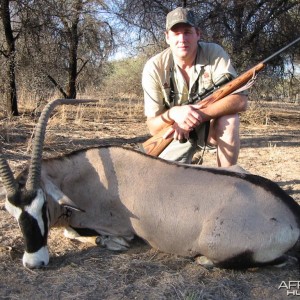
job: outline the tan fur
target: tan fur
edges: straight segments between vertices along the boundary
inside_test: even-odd
[[[215,263],[225,261],[246,251],[250,251],[257,262],[267,262],[278,258],[293,246],[299,238],[299,216],[288,207],[285,202],[269,191],[244,179],[243,176],[233,176],[215,172],[216,170],[175,164],[150,157],[134,151],[117,147],[89,149],[66,158],[46,161],[42,163],[42,180],[46,175],[69,199],[86,212],[73,212],[68,224],[73,227],[95,229],[100,235],[117,236],[129,240],[136,234],[145,240],[153,247],[166,252],[187,256],[205,255]],[[238,168],[239,173],[246,173]]]

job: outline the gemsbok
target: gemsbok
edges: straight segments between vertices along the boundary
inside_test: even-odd
[[[136,235],[158,250],[183,256],[196,257],[202,256],[207,258],[206,262],[212,262],[215,266],[227,268],[243,268],[281,262],[283,255],[289,250],[299,247],[300,225],[300,206],[275,183],[265,178],[232,169],[208,168],[179,164],[152,157],[137,151],[122,147],[112,146],[97,147],[78,151],[56,158],[42,160],[42,150],[47,121],[52,110],[57,104],[70,103],[70,100],[57,100],[48,104],[41,116],[36,131],[31,163],[16,179],[1,151],[0,158],[0,175],[6,190],[6,208],[17,220],[24,238],[25,250],[23,257],[23,266],[30,268],[37,268],[49,264],[49,255],[47,244],[48,232],[52,226],[63,226],[67,227],[69,237],[76,237],[86,230],[97,234],[97,243],[112,250],[124,250],[128,248],[130,240]]]

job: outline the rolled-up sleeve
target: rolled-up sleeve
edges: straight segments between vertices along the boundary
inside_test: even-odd
[[[207,51],[208,54],[209,52],[209,62],[210,60],[212,78],[213,82],[217,82],[224,74],[230,74],[235,78],[238,76],[236,71],[233,66],[232,62],[228,54],[220,45],[216,44],[211,44],[207,43],[206,45],[211,45],[211,51]],[[248,91],[243,91],[238,94],[248,95]]]
[[[229,56],[225,50],[220,46],[216,44],[214,44],[213,50],[211,53],[211,64],[212,68],[213,80],[214,82],[220,79],[216,77],[220,77],[225,74],[228,73],[234,77],[238,76],[231,62],[231,60]]]
[[[164,96],[162,90],[162,85],[161,80],[157,71],[155,65],[151,59],[145,65],[142,75],[142,85],[144,93],[144,110],[145,116],[150,117],[154,117],[160,114],[165,110],[164,101]]]

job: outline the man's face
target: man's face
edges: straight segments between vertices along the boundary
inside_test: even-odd
[[[197,51],[197,43],[200,38],[200,34],[199,30],[187,24],[183,23],[180,23],[173,26],[166,34],[166,40],[170,47],[172,52],[175,57],[182,60],[195,59]]]

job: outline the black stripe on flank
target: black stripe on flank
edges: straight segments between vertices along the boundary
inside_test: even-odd
[[[77,228],[70,226],[72,229],[76,231],[79,235],[84,237],[89,236],[99,236],[100,234],[96,231],[92,229],[86,228]]]
[[[27,212],[25,211],[22,212],[19,218],[19,225],[23,234],[25,245],[25,251],[28,253],[34,253],[41,249],[43,247],[47,245],[48,228],[47,227],[46,207],[45,203],[42,210],[43,224],[44,222],[45,231],[45,235],[43,236],[40,230],[40,228],[36,219]]]
[[[247,251],[245,252],[240,254],[236,256],[221,262],[215,264],[215,266],[222,268],[231,269],[244,269],[252,267],[260,267],[264,266],[277,265],[282,263],[286,260],[285,256],[280,257],[272,261],[268,262],[258,262],[254,261],[252,252],[251,251]]]

